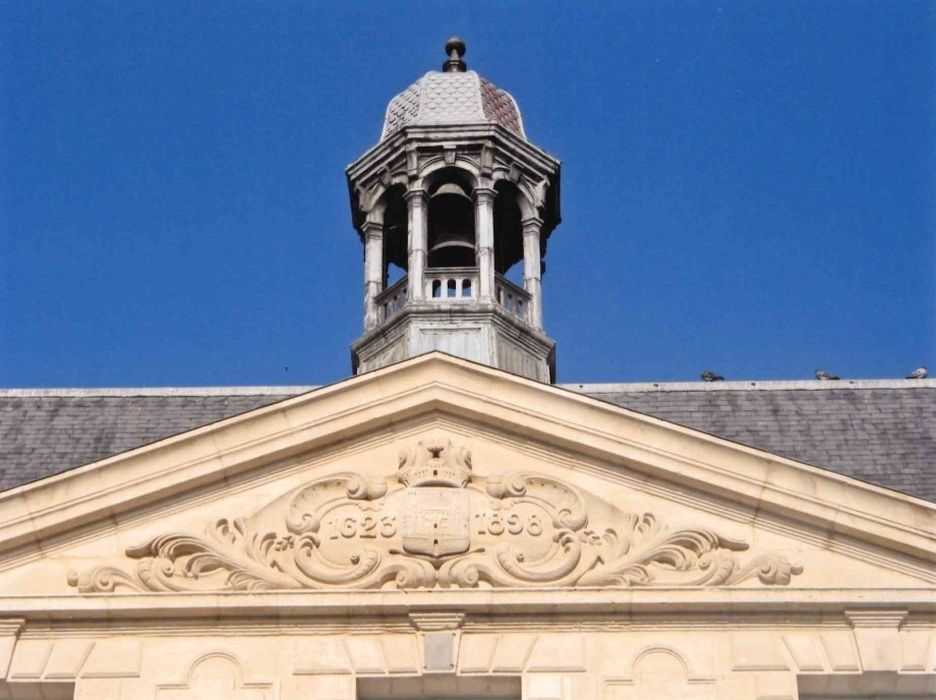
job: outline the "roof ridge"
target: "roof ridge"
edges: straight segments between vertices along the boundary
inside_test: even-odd
[[[844,379],[839,381],[795,380],[768,380],[704,382],[565,383],[557,384],[559,388],[587,394],[604,394],[638,392],[697,391],[742,391],[884,389],[936,389],[936,379],[909,380],[905,379]],[[0,397],[80,397],[185,396],[234,396],[295,395],[316,389],[323,385],[269,385],[265,386],[222,386],[100,387],[8,388],[0,388]]]
[[[296,395],[320,388],[321,385],[288,385],[282,386],[181,387],[132,387],[68,388],[14,388],[0,389],[0,397],[109,397],[160,396],[235,396]]]
[[[844,379],[837,381],[821,381],[813,379],[804,380],[766,380],[702,382],[703,381],[683,382],[594,383],[562,383],[559,387],[586,394],[602,394],[635,392],[698,391],[752,391],[765,390],[770,391],[785,390],[910,389],[936,388],[936,379]]]

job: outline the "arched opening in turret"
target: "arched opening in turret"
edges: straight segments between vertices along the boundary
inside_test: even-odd
[[[406,202],[404,198],[405,190],[403,185],[394,185],[385,193],[386,207],[384,214],[383,256],[383,288],[385,289],[406,275],[408,264],[407,250],[408,244],[408,219]]]
[[[459,170],[452,168],[447,168],[439,173],[429,190],[428,217],[428,268],[451,267],[472,267],[476,265],[475,242],[475,207],[470,194],[471,188]]]
[[[502,179],[495,184],[497,195],[494,201],[494,244],[495,270],[517,284],[522,285],[523,277],[523,267],[522,263],[523,257],[523,243],[522,216],[519,202],[520,192],[514,183]]]

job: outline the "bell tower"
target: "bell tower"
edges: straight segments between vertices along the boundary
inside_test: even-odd
[[[353,222],[364,245],[364,332],[352,345],[353,372],[363,373],[432,350],[438,350],[544,382],[555,380],[555,343],[543,330],[541,281],[548,238],[560,219],[559,196],[560,162],[527,140],[519,110],[513,97],[465,66],[465,43],[453,37],[445,45],[447,57],[440,72],[431,71],[391,100],[387,108],[380,141],[347,168]]]

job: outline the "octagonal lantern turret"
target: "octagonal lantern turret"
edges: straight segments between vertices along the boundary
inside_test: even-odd
[[[527,140],[520,111],[513,97],[466,67],[464,43],[455,37],[447,42],[442,72],[431,71],[394,98],[387,107],[380,141],[347,168],[353,221],[364,246],[364,334],[352,344],[353,371],[366,372],[434,349],[545,382],[555,381],[555,342],[544,334],[541,281],[548,238],[560,220],[559,199],[560,162]]]

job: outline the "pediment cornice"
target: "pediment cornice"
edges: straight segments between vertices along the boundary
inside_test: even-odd
[[[79,526],[116,517],[175,495],[240,475],[256,467],[355,440],[421,416],[451,416],[522,439],[597,458],[612,468],[632,471],[734,502],[755,513],[806,524],[823,532],[831,540],[842,535],[931,565],[936,559],[936,508],[933,504],[557,388],[440,354],[433,353],[323,388],[0,494],[0,553],[50,537],[60,536]]]

